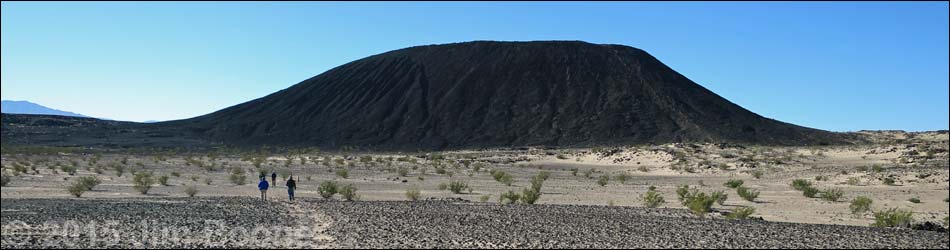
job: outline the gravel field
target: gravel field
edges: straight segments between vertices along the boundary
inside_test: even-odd
[[[519,205],[510,206],[452,201],[398,202],[328,202],[316,199],[301,200],[294,204],[279,202],[264,203],[252,198],[146,198],[142,199],[2,199],[2,248],[223,248],[580,248],[912,248],[947,249],[950,242],[946,233],[844,226],[800,224],[696,218],[683,210],[595,206],[546,205],[527,206]]]

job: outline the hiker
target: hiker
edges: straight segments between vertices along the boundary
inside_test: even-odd
[[[272,172],[271,179],[272,177],[272,181],[271,182],[275,184],[276,185],[277,185],[276,178],[277,178],[277,174],[276,172]]]
[[[266,196],[267,190],[268,190],[270,185],[269,184],[266,180],[266,177],[260,179],[260,182],[258,186],[261,193],[262,201],[266,201],[267,200]]]
[[[289,200],[291,201],[295,201],[295,195],[296,183],[292,176],[292,174],[286,183],[286,185],[288,190]]]

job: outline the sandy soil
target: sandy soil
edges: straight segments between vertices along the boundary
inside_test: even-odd
[[[756,208],[755,216],[771,222],[784,222],[857,226],[869,226],[874,220],[871,212],[855,215],[849,210],[850,201],[859,195],[873,199],[872,212],[895,208],[912,210],[917,222],[932,222],[942,225],[950,212],[946,200],[950,195],[950,168],[948,162],[948,137],[946,133],[912,134],[895,132],[879,133],[874,145],[809,147],[747,147],[736,145],[699,144],[675,144],[618,148],[566,149],[491,150],[430,153],[307,152],[259,153],[234,152],[190,153],[157,151],[153,153],[95,152],[47,153],[3,152],[3,173],[13,179],[0,193],[4,199],[43,198],[70,198],[64,188],[81,176],[97,176],[103,183],[83,195],[81,199],[169,198],[185,197],[184,189],[192,185],[199,190],[198,197],[260,197],[255,185],[259,170],[294,173],[298,180],[297,198],[319,198],[318,185],[330,179],[344,185],[354,185],[361,201],[407,201],[406,191],[413,188],[421,190],[422,198],[456,198],[473,202],[498,203],[500,194],[510,191],[519,192],[530,185],[531,178],[542,172],[550,173],[537,204],[643,207],[640,197],[652,185],[666,198],[663,208],[682,209],[676,197],[677,185],[691,185],[705,192],[724,191],[730,196],[724,204],[713,207],[719,212],[747,206]],[[837,188],[845,193],[838,203],[805,197],[789,185],[795,179],[809,180],[822,190]],[[150,172],[157,176],[170,176],[169,186],[155,185],[146,196],[133,189],[132,172]],[[725,181],[744,180],[744,186],[762,192],[755,202],[743,201],[733,189],[724,186]],[[451,181],[462,181],[471,188],[458,195],[438,187]],[[233,168],[243,170],[248,179],[246,185],[236,185],[229,180]],[[283,178],[279,178],[277,187],[269,191],[272,200],[286,200]],[[514,177],[511,187],[496,181],[492,176],[492,171],[502,171]],[[78,165],[78,172],[74,175],[63,173],[61,166]],[[114,165],[125,166],[127,172],[118,178]],[[611,177],[606,186],[598,185],[598,178],[607,175]],[[343,178],[336,173],[347,169],[349,177]],[[622,174],[628,177],[623,184],[616,178]],[[913,198],[920,199],[920,203],[909,202]]]

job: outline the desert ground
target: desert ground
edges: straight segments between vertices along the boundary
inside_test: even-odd
[[[176,247],[387,248],[556,248],[758,248],[948,248],[947,224],[950,176],[948,132],[912,133],[881,131],[864,133],[874,143],[844,146],[786,147],[721,144],[673,144],[571,149],[525,148],[431,152],[367,152],[358,150],[330,151],[279,148],[194,150],[3,147],[2,157],[3,175],[11,181],[2,187],[2,248],[53,248],[90,247],[97,248]],[[683,184],[705,195],[720,191],[728,197],[701,213],[680,202],[678,190]],[[877,216],[892,208],[912,212],[914,229],[873,227]],[[504,193],[523,195],[532,190],[537,179],[541,179],[540,195],[533,205],[501,199]],[[339,193],[328,199],[321,197],[321,185],[333,181],[338,187],[353,187],[352,202]],[[190,237],[155,240],[153,228],[184,228]],[[264,203],[257,188],[258,175],[279,174]],[[251,227],[286,228],[305,232],[281,236],[252,234]],[[94,177],[101,182],[76,196],[67,190],[83,177]],[[297,201],[288,201],[284,182],[291,175],[297,180]],[[646,207],[644,196],[653,189],[666,200],[655,208]],[[810,199],[790,184],[805,179],[817,193]],[[867,211],[852,212],[852,202],[860,196],[873,200]],[[243,233],[230,233],[210,241],[199,232],[227,232],[235,228],[249,228]],[[145,195],[135,183],[148,173],[153,183]],[[115,229],[102,234],[80,230],[89,225]],[[740,188],[759,194],[747,200],[738,194]],[[744,208],[755,208],[750,216],[734,216]],[[742,188],[726,187],[726,182],[739,183]]]

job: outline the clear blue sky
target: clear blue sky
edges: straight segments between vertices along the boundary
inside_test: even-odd
[[[58,3],[2,2],[2,20],[2,93],[3,100],[29,100],[48,106],[92,116],[135,121],[180,119],[201,115],[275,92],[351,60],[409,46],[479,40],[576,40],[627,45],[644,49],[687,77],[738,104],[764,116],[801,125],[836,131],[869,129],[936,130],[950,127],[948,18],[948,2],[729,3],[725,2],[656,3],[586,2],[367,3],[242,2],[238,3]]]

